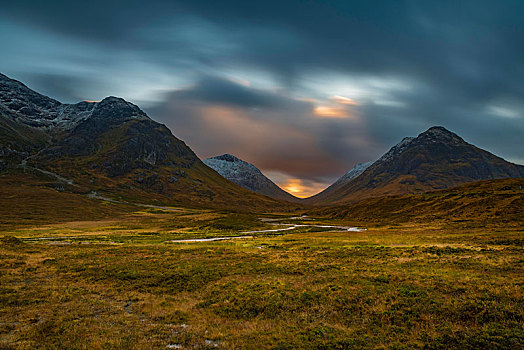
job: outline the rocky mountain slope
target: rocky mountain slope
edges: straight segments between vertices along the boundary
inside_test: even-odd
[[[514,164],[466,142],[459,136],[442,127],[432,127],[415,138],[405,138],[379,159],[366,169],[363,173],[328,193],[322,193],[308,200],[309,203],[320,204],[338,204],[360,200],[364,198],[425,192],[431,190],[444,189],[479,180],[524,177],[524,166]]]
[[[255,192],[261,194],[277,199],[289,201],[299,201],[299,199],[284,191],[263,174],[257,167],[234,156],[229,154],[226,154],[214,157],[203,160],[204,163],[216,171],[225,178],[245,188]]]
[[[173,136],[168,128],[150,119],[140,108],[120,98],[110,96],[99,102],[82,102],[75,104],[64,104],[35,92],[16,80],[0,75],[0,171],[9,172],[24,170],[39,174],[60,183],[59,188],[83,192],[94,191],[116,197],[134,200],[201,206],[233,207],[239,209],[285,208],[286,204],[251,192],[227,180],[205,165],[185,143]]]

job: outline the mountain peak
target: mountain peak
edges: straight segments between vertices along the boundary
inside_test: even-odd
[[[127,104],[127,101],[120,97],[112,96],[108,96],[99,102],[99,103],[114,104]]]
[[[106,191],[113,196],[155,203],[175,203],[194,207],[205,206],[241,209],[248,208],[260,208],[264,210],[277,206],[288,207],[280,202],[250,192],[228,181],[202,163],[190,148],[174,136],[167,127],[150,119],[139,107],[118,97],[108,97],[99,102],[84,101],[74,104],[62,104],[32,90],[23,84],[0,74],[0,175],[6,170],[30,167],[32,176],[40,176],[55,177],[61,182],[70,179],[75,182],[75,192]]]
[[[225,161],[230,162],[243,162],[242,160],[230,154],[226,153],[221,155],[209,158],[207,159],[213,159]]]
[[[150,119],[139,107],[127,101],[122,98],[113,96],[110,96],[105,98],[101,101],[97,103],[94,111],[92,116],[95,118],[99,118],[119,120],[128,119]]]
[[[325,191],[314,198],[319,203],[341,203],[368,197],[413,193],[448,188],[472,181],[524,176],[524,167],[510,163],[484,150],[478,148],[464,141],[461,137],[441,126],[435,126],[421,133],[415,138],[405,138],[392,148],[364,172],[342,186],[337,187],[337,191]]]
[[[465,142],[461,137],[454,133],[441,126],[434,126],[423,132],[416,138],[421,139],[427,139],[433,141],[456,142],[454,143],[461,142]]]
[[[442,126],[433,126],[426,130],[426,132],[433,133],[446,133],[451,134],[453,133],[444,127]]]
[[[215,157],[204,159],[203,162],[222,176],[238,185],[257,193],[265,195],[269,197],[290,201],[297,201],[297,198],[286,192],[280,188],[262,173],[257,167],[230,154],[225,154]]]

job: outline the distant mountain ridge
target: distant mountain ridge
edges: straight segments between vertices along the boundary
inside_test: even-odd
[[[39,172],[43,176],[51,176],[64,187],[74,184],[76,191],[101,191],[113,196],[203,206],[231,206],[244,209],[281,207],[286,204],[268,197],[319,205],[335,205],[358,201],[370,197],[408,194],[448,188],[474,181],[524,176],[524,166],[511,163],[464,141],[461,137],[442,127],[433,127],[414,138],[405,138],[375,162],[359,164],[322,192],[303,201],[282,190],[262,174],[256,167],[231,155],[218,156],[205,161],[217,171],[205,165],[185,143],[175,137],[167,127],[150,119],[139,107],[118,97],[108,97],[99,102],[84,101],[74,104],[66,104],[37,93],[20,82],[0,74],[0,172],[21,169]]]
[[[478,148],[466,142],[459,136],[440,126],[430,128],[415,138],[405,138],[391,149],[359,175],[337,187],[334,191],[332,186],[315,196],[308,198],[305,202],[321,205],[341,204],[347,202],[354,202],[365,198],[425,192],[431,190],[444,189],[475,181],[482,180],[524,177],[524,166],[511,163],[484,150]]]
[[[205,165],[185,143],[175,137],[167,127],[150,119],[139,107],[118,97],[108,97],[99,102],[82,102],[75,104],[65,104],[37,93],[23,84],[0,74],[0,172],[19,168],[35,171],[44,176],[54,176],[57,181],[66,182],[58,187],[70,187],[77,191],[96,191],[119,197],[139,200],[202,206],[233,207],[243,209],[283,208],[286,204],[251,192],[227,180]]]
[[[257,167],[230,154],[224,154],[219,156],[208,158],[203,160],[204,163],[216,171],[222,176],[231,181],[241,186],[254,192],[278,199],[283,200],[296,202],[300,199],[293,196],[279,187],[263,174]]]

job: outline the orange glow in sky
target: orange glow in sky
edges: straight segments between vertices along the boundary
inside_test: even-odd
[[[278,185],[283,189],[293,195],[300,198],[306,198],[318,193],[323,190],[327,186],[324,184],[316,184],[307,186],[303,183],[301,179],[291,178],[293,179],[289,179],[284,183]]]
[[[348,116],[347,112],[345,109],[336,107],[324,106],[318,106],[316,107],[315,107],[313,111],[314,111],[315,115],[323,117],[332,118],[347,118]]]

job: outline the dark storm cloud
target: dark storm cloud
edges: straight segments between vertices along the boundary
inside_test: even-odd
[[[121,95],[150,106],[152,116],[165,121],[203,155],[243,149],[252,162],[309,178],[340,175],[341,168],[349,168],[356,162],[374,159],[403,137],[416,134],[433,125],[443,125],[462,135],[465,139],[513,160],[524,161],[524,104],[524,1],[497,1],[298,1],[166,1],[94,0],[89,2],[17,0],[3,3],[0,17],[1,45],[9,48],[0,60],[7,73],[23,75],[59,98],[97,97],[101,94]],[[257,130],[276,131],[281,141],[269,134],[270,145],[262,145],[274,153],[256,151],[243,137],[232,140],[228,131],[213,124],[203,113],[217,113],[230,123]],[[312,109],[316,107],[337,107],[328,99],[335,94],[356,100],[358,105],[351,108],[352,118],[313,118]],[[198,129],[214,133],[205,140]],[[89,82],[86,87],[78,87],[83,76]],[[285,144],[283,140],[294,140],[300,147]],[[235,83],[247,79],[252,86]]]
[[[26,76],[23,74],[18,78],[33,89],[45,95],[50,96],[60,101],[74,103],[82,100],[86,97],[82,95],[81,90],[85,89],[85,87],[91,85],[89,80],[84,77],[76,77],[68,75],[59,74],[39,73],[32,72]]]
[[[64,1],[20,1],[6,3],[2,9],[18,20],[68,35],[81,37],[111,45],[140,45],[139,50],[165,50],[164,44],[181,34],[186,36],[188,31],[166,31],[163,40],[138,35],[142,30],[150,28],[176,28],[179,23],[191,23],[190,19],[201,19],[222,29],[225,35],[230,35],[241,47],[235,58],[265,65],[283,72],[309,66],[346,69],[358,72],[401,72],[441,79],[498,75],[492,70],[479,72],[484,63],[491,61],[517,66],[515,58],[522,57],[522,25],[524,5],[521,1],[504,1],[497,3],[490,1],[326,1],[268,1],[260,2],[224,1],[218,5],[208,1],[179,2],[175,1],[94,1],[86,2]],[[297,38],[294,46],[290,40],[282,44],[282,35]],[[179,47],[171,47],[168,51],[179,51]],[[193,43],[197,46],[208,43]],[[446,73],[442,77],[436,73]]]
[[[208,76],[200,79],[192,88],[176,91],[171,94],[171,98],[175,97],[179,101],[183,102],[196,100],[211,104],[228,105],[247,108],[260,108],[276,110],[286,110],[292,107],[295,112],[303,113],[311,111],[311,103],[296,101],[274,92],[249,87],[240,83],[217,77]]]

